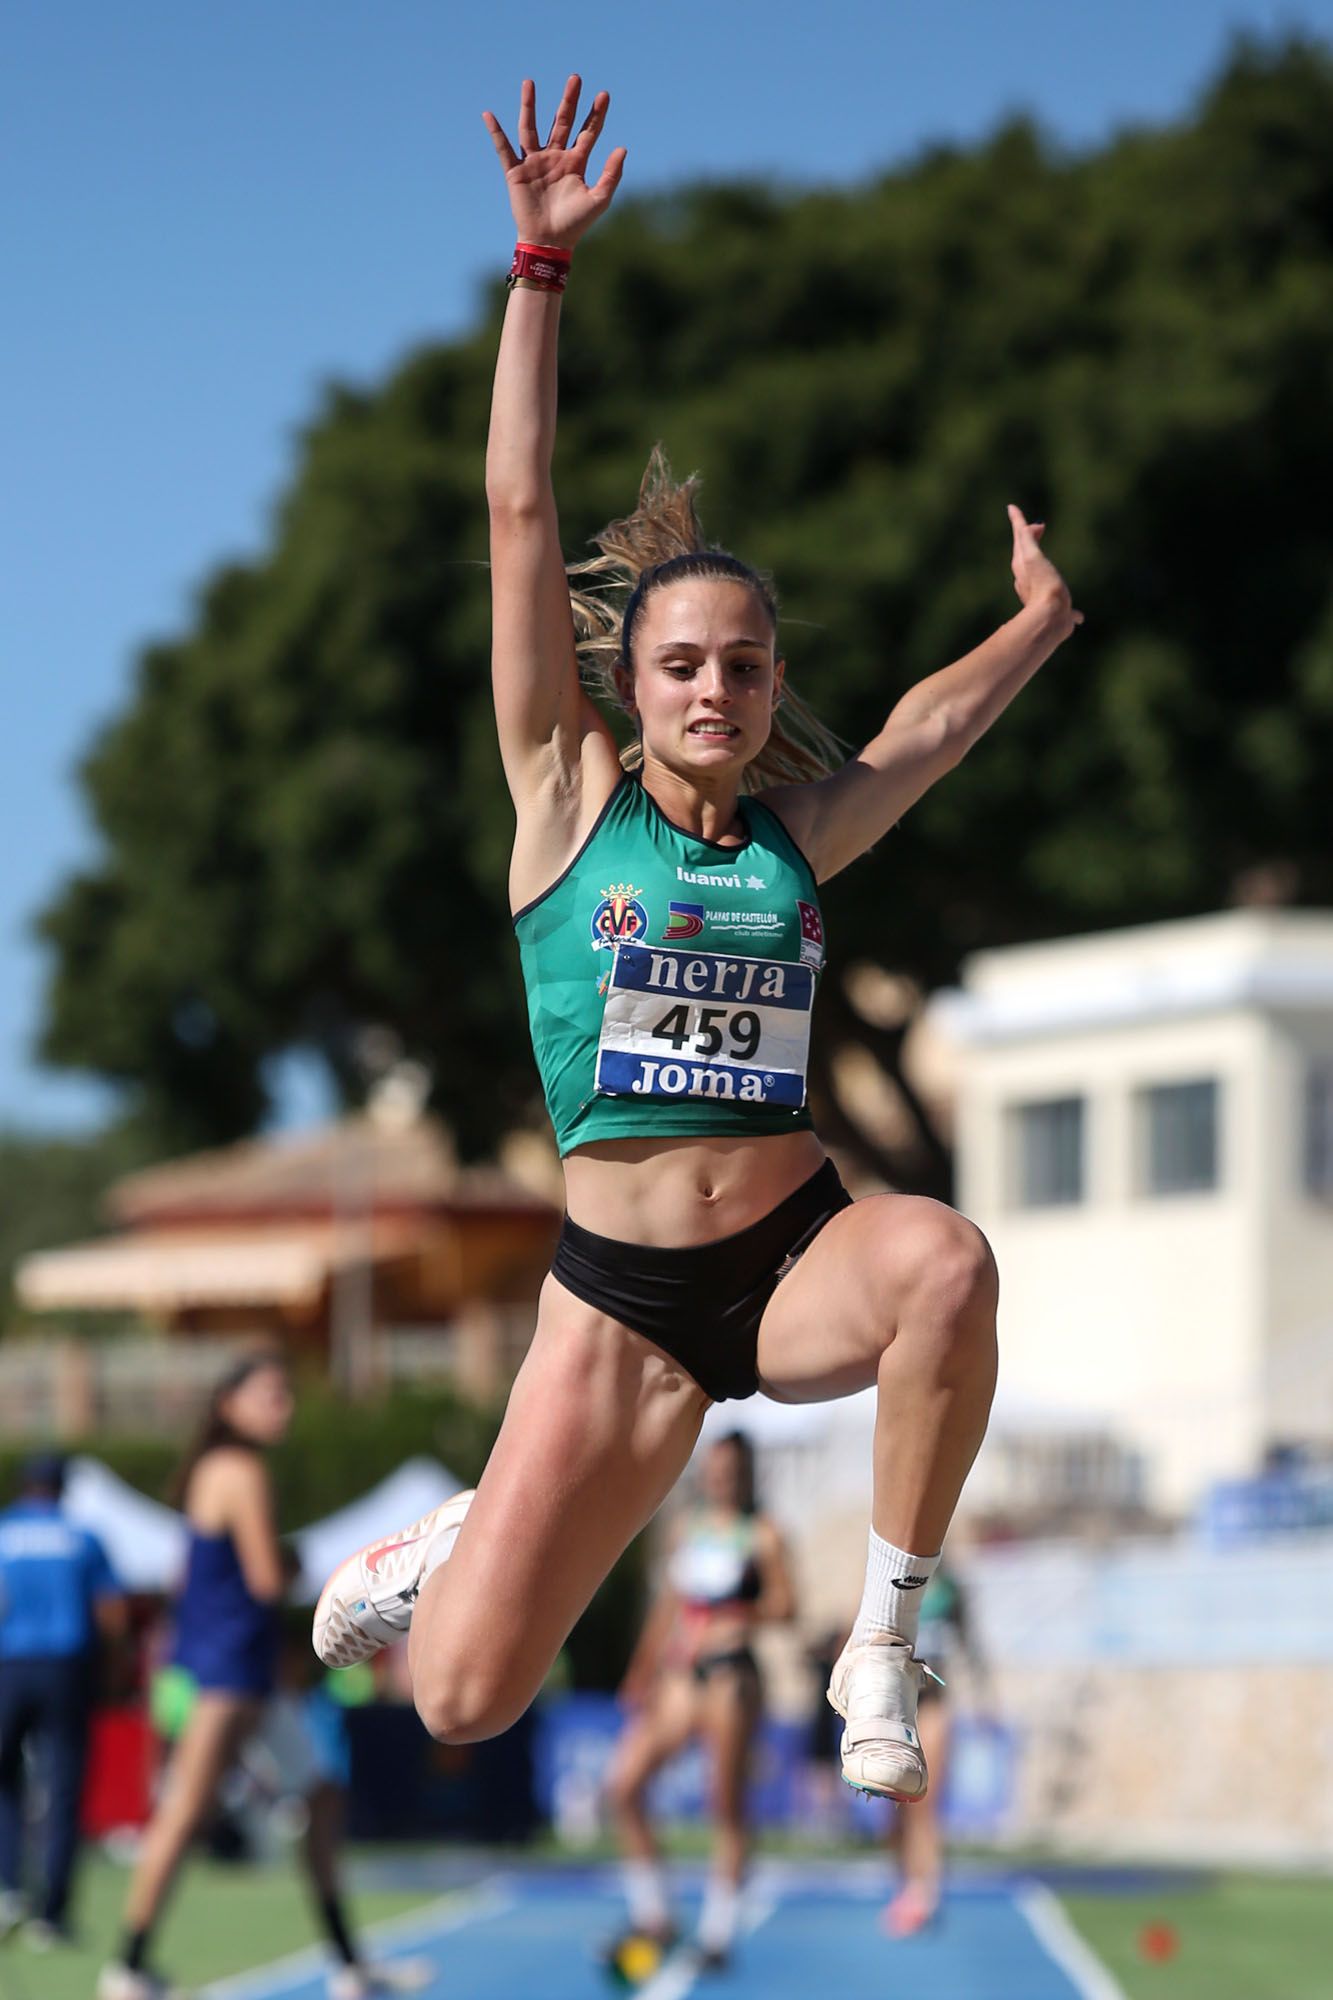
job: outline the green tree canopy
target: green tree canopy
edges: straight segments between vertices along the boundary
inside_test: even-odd
[[[1244,873],[1279,866],[1305,900],[1333,896],[1326,793],[1333,728],[1333,60],[1319,44],[1243,45],[1187,122],[1126,134],[1091,156],[1063,157],[1021,120],[972,149],[939,149],[865,187],[822,191],[730,185],[623,203],[581,249],[565,310],[557,489],[568,550],[630,504],[650,443],[661,437],[678,468],[702,470],[710,532],[777,575],[793,680],[847,740],[864,741],[907,685],[967,649],[1011,611],[1005,501],[1041,518],[1088,622],[967,760],[826,894],[832,944],[817,1087],[829,1114],[828,1053],[850,1036],[896,1071],[899,1039],[859,1019],[842,987],[848,964],[870,958],[938,986],[976,946],[1200,911],[1230,900]],[[297,1043],[320,1049],[353,1095],[355,1030],[382,1021],[435,1067],[437,1102],[472,1149],[536,1107],[504,887],[510,822],[488,708],[483,443],[501,292],[493,287],[471,336],[417,353],[373,394],[334,389],[307,433],[265,557],[209,580],[189,631],[143,652],[130,705],[94,743],[82,776],[101,844],[94,865],[62,886],[40,920],[52,957],[44,1054],[121,1082],[162,1143],[214,1142],[251,1129],[265,1109],[265,1058]],[[923,1121],[918,1145],[886,1164],[904,1180],[940,1186],[943,1154]]]

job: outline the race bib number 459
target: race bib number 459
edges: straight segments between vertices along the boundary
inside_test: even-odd
[[[801,1108],[805,1098],[814,973],[809,966],[780,961],[622,943],[616,945],[599,1040],[595,1081],[598,1090],[608,1094],[701,1099]]]

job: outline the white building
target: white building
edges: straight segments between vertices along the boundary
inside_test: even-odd
[[[1172,1511],[1189,1505],[1212,1479],[1255,1472],[1269,1446],[1295,1440],[1333,1447],[1333,913],[1246,909],[1201,918],[982,953],[966,964],[963,989],[936,999],[932,1018],[958,1049],[958,1205],[988,1233],[1000,1262],[1002,1384],[992,1436],[972,1497],[985,1504],[988,1480],[1013,1479],[1016,1447],[1034,1464],[1066,1435],[1109,1436],[1144,1456],[1149,1501]]]

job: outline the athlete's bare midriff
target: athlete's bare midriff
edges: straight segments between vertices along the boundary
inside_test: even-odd
[[[638,1138],[596,1141],[575,1150],[564,1161],[567,1208],[572,1221],[602,1236],[658,1248],[687,1247],[717,1241],[759,1221],[819,1170],[826,1153],[813,1130],[757,1137]]]

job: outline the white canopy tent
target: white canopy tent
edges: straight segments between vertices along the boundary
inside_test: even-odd
[[[65,1491],[65,1510],[70,1519],[94,1532],[102,1542],[118,1578],[129,1590],[171,1592],[179,1582],[184,1564],[186,1529],[182,1515],[136,1491],[97,1459],[78,1456],[69,1467]],[[460,1489],[460,1482],[439,1462],[423,1456],[408,1461],[375,1487],[326,1518],[297,1532],[293,1538],[302,1562],[294,1597],[313,1602],[328,1575],[346,1556],[365,1543],[412,1522]]]
[[[324,1519],[298,1532],[294,1538],[303,1566],[293,1594],[304,1600],[313,1602],[337,1564],[368,1542],[414,1522],[460,1490],[461,1482],[436,1460],[423,1456],[410,1459],[375,1487]]]
[[[139,1493],[97,1459],[81,1456],[69,1463],[64,1494],[64,1511],[70,1520],[98,1535],[119,1581],[130,1591],[165,1591],[174,1587],[183,1569],[185,1544],[184,1519],[176,1511]]]

